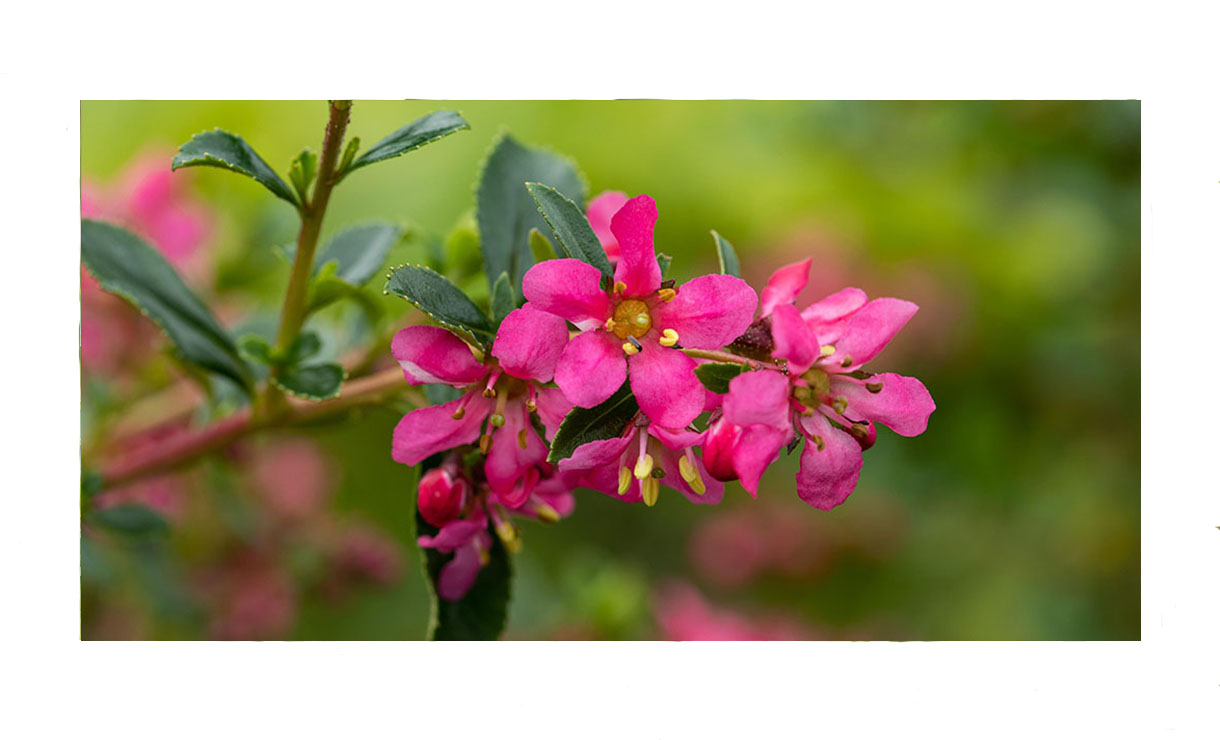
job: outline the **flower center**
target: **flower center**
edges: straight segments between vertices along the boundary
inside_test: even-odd
[[[647,304],[643,301],[636,299],[627,299],[622,301],[616,306],[613,317],[612,331],[618,338],[623,339],[630,337],[641,337],[648,333],[652,326],[652,319]]]

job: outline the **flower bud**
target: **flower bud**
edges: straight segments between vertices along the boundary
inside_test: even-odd
[[[728,422],[723,417],[719,417],[709,425],[706,437],[702,447],[704,467],[711,476],[721,481],[733,481],[739,477],[733,465],[733,452],[735,445],[741,434],[741,428]]]
[[[424,520],[436,527],[441,527],[458,517],[465,503],[469,487],[468,483],[464,478],[456,477],[444,467],[428,470],[420,480],[418,491],[418,509]]]

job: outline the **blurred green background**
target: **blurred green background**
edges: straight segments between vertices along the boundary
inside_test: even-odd
[[[696,507],[672,492],[651,510],[580,490],[574,515],[555,526],[526,523],[506,638],[681,639],[709,635],[914,640],[1139,638],[1139,458],[1140,108],[1138,102],[403,102],[356,102],[348,131],[366,146],[410,120],[440,107],[459,109],[473,127],[409,155],[352,174],[333,196],[325,232],[368,219],[399,221],[411,230],[395,261],[444,253],[446,234],[470,214],[478,165],[498,131],[573,157],[587,178],[590,196],[607,189],[651,194],[658,202],[657,249],[675,256],[670,275],[682,281],[716,268],[710,228],[734,242],[750,284],[760,289],[775,267],[813,256],[813,279],[799,306],[847,285],[915,301],[922,310],[868,369],[918,376],[939,406],[924,436],[906,440],[880,427],[855,494],[833,513],[815,511],[795,498],[796,456],[781,459],[765,476],[757,502],[732,483],[720,507]],[[352,422],[256,439],[169,480],[175,526],[162,541],[82,540],[82,636],[92,638],[416,639],[424,634],[428,601],[411,536],[412,471],[389,460],[390,433],[402,410],[369,411]],[[240,134],[282,174],[302,146],[319,150],[327,108],[320,102],[87,102],[82,105],[82,177],[96,191],[114,190],[140,157],[169,158],[194,133],[217,126]],[[174,174],[211,216],[203,268],[189,278],[230,326],[272,325],[289,271],[276,249],[296,238],[293,210],[245,178],[210,168]],[[82,432],[86,448],[137,404],[154,405],[175,374],[164,357],[157,355],[125,380],[88,370],[83,375]],[[336,357],[363,337],[359,317],[339,309],[318,318]],[[387,311],[381,335],[420,317],[376,290]]]

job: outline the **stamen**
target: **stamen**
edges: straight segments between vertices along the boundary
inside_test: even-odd
[[[644,502],[647,506],[651,507],[655,505],[659,496],[659,491],[660,483],[655,479],[649,477],[641,481],[641,494]]]
[[[636,354],[641,350],[635,346],[635,343],[628,342],[623,344],[622,345],[622,350],[627,356],[631,356]]]
[[[629,336],[627,339],[630,344],[635,348],[637,352],[642,350],[642,346],[638,340],[633,336]]]
[[[496,369],[492,371],[489,377],[485,388],[482,395],[486,398],[495,398],[497,393],[494,387],[503,370],[497,367]]]
[[[560,517],[558,513],[555,509],[544,502],[537,500],[534,496],[533,506],[535,514],[539,521],[548,524],[553,524],[559,521]]]
[[[648,454],[644,454],[641,458],[638,459],[633,471],[636,478],[641,480],[649,478],[654,466],[654,460],[652,456]]]
[[[520,449],[525,450],[527,447],[527,430],[523,428],[518,432],[517,439],[518,445]]]
[[[825,450],[825,442],[822,436],[818,435],[813,435],[809,438],[815,445],[819,452]]]
[[[658,340],[661,345],[667,347],[673,347],[678,343],[679,337],[678,333],[669,327],[662,332],[662,337]]]
[[[840,365],[845,368],[851,366],[853,363],[852,359],[850,355],[845,355]]]
[[[613,291],[615,295],[624,293],[627,287],[626,282],[619,281],[615,283],[614,282]]]
[[[876,394],[880,392],[883,388],[883,383],[879,381],[872,381],[865,384],[866,389],[871,393]]]
[[[618,493],[620,496],[625,495],[630,487],[632,479],[632,470],[625,466],[621,466],[619,474]]]
[[[486,434],[481,435],[479,442],[479,449],[483,455],[487,455],[491,448],[492,442],[492,438],[490,434],[484,433]]]
[[[455,420],[460,420],[465,416],[466,411],[464,403],[458,407],[452,415],[451,413],[451,418]]]
[[[659,290],[657,294],[660,300],[666,302],[670,302],[676,297],[677,293],[673,288],[664,288]]]
[[[835,353],[836,349],[833,345],[823,345],[820,349],[820,355],[819,359],[831,356]]]
[[[604,328],[607,331],[614,331],[616,324],[612,316],[605,321]]]
[[[693,455],[692,451],[688,448],[683,456],[679,458],[679,470],[682,477],[696,494],[701,496],[705,494],[706,490],[706,486],[699,473],[697,468],[692,459]]]
[[[844,413],[848,405],[848,399],[844,396],[839,396],[833,400],[832,406],[836,412],[841,415]]]

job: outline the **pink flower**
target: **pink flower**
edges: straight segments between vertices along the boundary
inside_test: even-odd
[[[628,196],[620,191],[606,191],[593,198],[589,203],[587,209],[587,217],[592,228],[606,252],[607,257],[612,264],[617,262],[621,256],[618,241],[611,229],[611,221],[613,217],[628,201]]]
[[[279,519],[290,521],[302,521],[321,513],[335,483],[334,473],[322,449],[314,442],[305,438],[291,438],[276,441],[259,452],[252,465],[252,476],[257,492],[266,503],[270,512]]]
[[[417,507],[424,520],[436,527],[441,527],[459,516],[468,499],[470,484],[459,472],[456,465],[449,464],[427,470],[421,477],[418,487]]]
[[[873,375],[859,369],[876,356],[918,310],[916,304],[888,297],[869,301],[862,290],[844,289],[798,312],[791,302],[806,283],[811,260],[778,269],[762,293],[763,324],[769,323],[773,357],[787,360],[787,376],[771,369],[745,373],[733,379],[720,416],[709,428],[706,454],[711,472],[724,480],[739,476],[744,487],[755,496],[762,472],[798,432],[806,438],[797,481],[798,496],[818,509],[828,510],[843,503],[854,489],[862,466],[862,452],[875,442],[874,420],[907,437],[923,433],[935,405],[923,384],[916,379],[890,373]]]
[[[675,583],[663,588],[657,599],[656,618],[665,639],[683,641],[783,641],[816,639],[815,635],[797,619],[778,615],[759,618],[754,618],[710,605],[697,590],[688,584]]]
[[[675,289],[663,283],[653,244],[653,229],[657,216],[655,202],[644,194],[627,201],[613,216],[609,226],[621,252],[610,291],[601,288],[601,273],[592,266],[575,259],[554,259],[537,264],[525,274],[523,292],[532,307],[569,320],[583,331],[564,347],[555,369],[555,381],[570,401],[588,409],[606,400],[628,379],[641,409],[656,424],[681,430],[704,409],[705,390],[694,375],[695,361],[679,350],[679,346],[715,350],[739,336],[750,324],[758,297],[743,280],[722,274],[699,277]]]
[[[440,528],[436,535],[418,537],[418,546],[426,548],[434,548],[443,553],[453,553],[454,557],[442,568],[437,585],[439,596],[448,601],[459,601],[474,583],[481,567],[487,561],[492,542],[487,526],[487,516],[479,509],[473,509],[467,518],[452,521]]]
[[[392,351],[411,384],[443,384],[466,389],[461,398],[444,404],[415,410],[407,414],[394,430],[393,459],[413,466],[431,455],[478,441],[486,457],[484,474],[501,504],[514,509],[530,495],[523,476],[547,457],[547,447],[529,419],[536,412],[550,438],[572,406],[559,389],[542,386],[554,377],[556,362],[568,338],[568,329],[562,319],[527,305],[510,313],[502,323],[486,363],[476,359],[468,345],[443,328],[417,325],[403,329],[393,338]]]
[[[577,447],[572,456],[559,462],[561,471],[583,473],[581,484],[627,502],[643,501],[648,507],[656,504],[661,484],[684,494],[693,503],[718,504],[723,498],[723,484],[708,474],[694,449],[703,441],[704,433],[683,429],[668,429],[652,423],[641,413],[616,438],[591,442]]]

